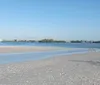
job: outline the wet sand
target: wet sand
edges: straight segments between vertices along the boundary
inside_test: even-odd
[[[40,52],[53,51],[58,51],[59,49],[59,51],[63,50],[64,51],[77,50],[83,50],[86,48],[68,48],[64,47],[66,48],[62,47],[58,47],[54,46],[56,47],[52,46],[0,46],[0,53],[19,53],[23,52],[21,53],[26,52]]]
[[[63,56],[59,56],[47,59],[35,61],[33,61],[18,63],[8,64],[0,65],[0,85],[100,85],[100,52],[89,52],[91,53],[81,54],[76,54]]]
[[[62,48],[56,47],[49,47],[51,46],[46,47],[42,46],[44,47],[40,46],[0,46],[0,53],[13,53],[26,52],[34,52],[45,51],[49,51],[58,50]]]

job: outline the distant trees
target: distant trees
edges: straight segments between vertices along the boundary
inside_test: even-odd
[[[39,40],[38,42],[49,43],[66,43],[66,41],[57,40],[49,39],[41,39],[43,40]]]
[[[19,40],[16,39],[12,40],[3,40],[0,42],[33,42],[46,43],[67,43],[67,42],[63,40],[59,40],[49,39],[44,39],[36,41],[37,40]],[[73,40],[68,43],[100,43],[100,41],[90,41],[78,40]]]
[[[93,41],[93,43],[100,43],[100,41]]]
[[[100,41],[89,41],[77,40],[73,40],[69,42],[74,43],[100,43]]]
[[[43,39],[38,41],[39,42],[44,42],[48,43],[49,42],[53,42],[55,40],[51,39]]]
[[[77,40],[75,41],[73,40],[69,42],[74,43],[82,43],[84,41],[80,40],[82,41]]]

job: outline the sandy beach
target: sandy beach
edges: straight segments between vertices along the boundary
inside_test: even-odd
[[[53,47],[47,46],[49,47],[39,46],[0,46],[0,53],[13,53],[26,52],[33,52],[46,51],[50,51],[57,50],[61,50],[61,48],[59,47]]]
[[[76,54],[64,56],[59,56],[47,59],[35,61],[33,61],[18,63],[8,64],[0,65],[0,85],[100,85],[100,52],[90,52],[92,53],[80,54]]]
[[[82,50],[82,48],[70,48],[58,47],[54,46],[56,47],[52,46],[0,46],[0,53],[19,53],[32,52],[42,52],[51,51],[64,50],[68,50],[66,51],[71,50]]]

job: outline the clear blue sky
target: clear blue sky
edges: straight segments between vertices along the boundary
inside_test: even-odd
[[[71,40],[77,40],[75,39],[84,40],[100,40],[100,0],[0,0],[0,38],[7,39],[12,39],[16,38],[23,39],[33,39],[50,38],[58,39]]]

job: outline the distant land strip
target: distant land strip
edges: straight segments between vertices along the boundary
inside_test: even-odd
[[[79,40],[73,40],[69,41],[61,40],[47,39],[37,40],[31,40],[33,39],[29,40],[20,40],[16,39],[10,40],[5,40],[1,39],[0,41],[3,42],[32,42],[45,43],[100,43],[100,41],[91,41]]]

